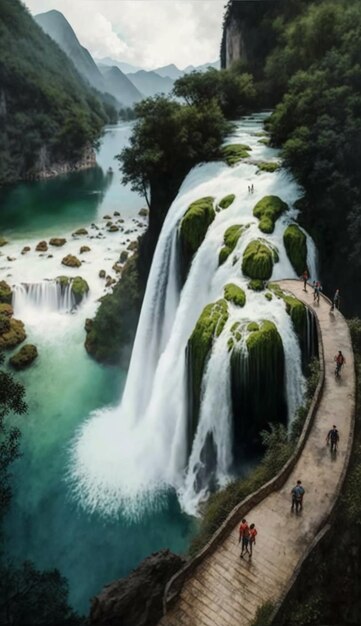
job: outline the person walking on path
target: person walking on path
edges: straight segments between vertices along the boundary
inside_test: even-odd
[[[297,514],[300,508],[301,511],[303,507],[303,498],[305,491],[302,485],[301,480],[298,480],[296,485],[293,488],[291,492],[292,496],[292,503],[291,510],[293,512],[295,508]]]
[[[336,363],[335,373],[336,377],[339,377],[340,375],[341,370],[346,361],[343,355],[341,349],[336,356],[335,354],[334,360]]]
[[[330,311],[331,310],[332,312],[335,308],[339,310],[340,300],[340,293],[339,289],[336,289],[336,291],[334,295],[331,307]]]
[[[256,538],[257,534],[258,534],[254,523],[252,523],[249,528],[249,545],[250,549],[249,554],[249,558],[253,557],[252,556],[253,550],[253,545],[257,544],[256,543]]]
[[[322,291],[322,287],[320,281],[318,281],[315,283],[314,290],[314,302],[318,304],[319,304],[320,296],[320,292]]]
[[[245,552],[249,553],[248,547],[249,543],[249,527],[246,519],[244,518],[241,523],[239,529],[239,543],[242,542],[242,548],[240,557],[243,558],[244,551]]]
[[[308,272],[309,271],[305,270],[302,275],[302,278],[304,286],[303,288],[306,293],[307,291],[307,283],[309,276]]]
[[[326,442],[327,445],[331,444],[331,454],[334,450],[336,452],[339,439],[339,434],[338,430],[334,424],[331,430],[330,428],[330,430],[327,435]]]

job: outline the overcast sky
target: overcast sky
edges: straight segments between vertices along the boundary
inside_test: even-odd
[[[117,60],[124,61],[150,69],[174,62],[181,69],[190,64],[197,65],[215,61],[219,56],[222,22],[225,0],[23,0],[33,14],[55,9],[61,11],[74,29],[81,44],[88,48],[92,55],[98,58],[109,56]]]

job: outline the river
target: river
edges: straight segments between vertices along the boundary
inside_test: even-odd
[[[26,323],[27,341],[37,344],[39,357],[31,368],[16,375],[26,388],[29,410],[27,415],[17,420],[22,430],[22,456],[13,466],[13,496],[10,510],[6,520],[7,546],[10,555],[17,563],[30,558],[38,568],[58,568],[69,581],[70,602],[79,612],[87,613],[91,596],[99,592],[104,584],[129,573],[145,556],[165,546],[178,553],[186,550],[194,525],[191,519],[180,511],[178,501],[173,493],[162,499],[157,510],[130,521],[121,514],[104,517],[81,508],[71,493],[67,480],[70,446],[77,429],[94,410],[119,404],[127,372],[119,369],[101,366],[89,358],[84,348],[84,320],[93,315],[98,305],[98,298],[106,292],[104,281],[97,276],[101,268],[114,277],[112,267],[119,255],[146,228],[146,219],[137,215],[145,202],[127,186],[121,186],[118,165],[114,158],[128,142],[131,130],[130,123],[121,123],[107,129],[97,155],[98,168],[35,183],[21,183],[0,192],[0,232],[10,242],[1,249],[0,276],[10,284],[30,283],[37,284],[60,275],[82,275],[90,286],[89,298],[73,313],[55,310],[46,302],[37,305],[30,300],[14,313]],[[84,261],[79,269],[63,268],[61,258],[69,253],[79,255],[79,247],[86,244],[92,249],[80,258]],[[38,242],[55,236],[67,238],[67,243],[61,248],[49,247],[48,253],[40,254],[34,249]],[[108,233],[104,218],[107,214],[115,224],[121,218],[123,231]],[[72,237],[72,232],[79,227],[87,228],[89,234],[84,237]],[[21,256],[23,246],[30,246],[31,251]],[[113,168],[113,174],[108,173],[109,166]],[[112,214],[119,211],[121,217]]]

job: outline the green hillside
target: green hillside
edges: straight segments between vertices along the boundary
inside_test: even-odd
[[[47,166],[54,162],[78,157],[87,143],[92,143],[98,138],[104,124],[108,119],[103,105],[99,100],[95,92],[86,86],[71,62],[55,43],[46,35],[33,19],[26,8],[17,0],[0,0],[0,185],[9,182],[35,175],[41,164]]]

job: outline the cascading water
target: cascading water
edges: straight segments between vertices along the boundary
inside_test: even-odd
[[[260,233],[258,219],[253,216],[253,206],[266,195],[278,195],[291,207],[300,194],[297,184],[282,170],[273,173],[261,172],[256,175],[257,166],[245,161],[231,168],[222,163],[211,163],[197,167],[188,175],[168,213],[155,252],[141,314],[126,386],[121,404],[118,408],[99,411],[91,415],[78,433],[73,446],[70,478],[76,495],[85,507],[110,515],[121,513],[131,517],[142,513],[144,505],[157,506],[159,494],[170,488],[176,489],[182,506],[187,512],[196,513],[200,500],[206,496],[210,486],[224,484],[229,478],[234,461],[232,447],[233,430],[230,353],[235,323],[245,326],[252,321],[260,327],[267,321],[282,340],[284,365],[284,385],[289,422],[302,402],[304,386],[300,345],[283,299],[255,292],[247,286],[249,281],[241,269],[243,255],[250,242],[261,237],[265,244],[278,251],[278,261],[273,266],[272,280],[297,277],[285,250],[283,235],[286,227],[296,219],[297,211],[291,208],[278,218],[273,234]],[[190,338],[204,307],[224,298],[224,286],[230,283],[243,289],[247,297],[244,308],[228,303],[225,327],[215,338],[203,373],[199,412],[194,423],[193,438],[189,447],[189,409],[187,363],[187,348]],[[190,204],[201,197],[213,196],[215,207],[225,195],[235,194],[235,200],[226,210],[218,212],[195,256],[182,290],[180,286],[179,251],[179,224]],[[252,148],[252,159],[273,160],[277,153],[259,142],[256,135],[262,127],[262,115],[255,119],[243,120],[230,140],[234,143],[245,142]],[[246,226],[228,259],[220,266],[218,260],[226,229],[235,225]],[[311,275],[315,278],[315,252],[312,240],[307,236],[307,262]],[[247,187],[253,182],[256,191],[251,195]]]
[[[75,301],[70,282],[65,285],[61,285],[59,281],[53,280],[47,280],[36,283],[28,283],[18,284],[13,286],[13,305],[15,315],[22,319],[32,314],[37,316],[55,312],[69,312],[75,307]]]

